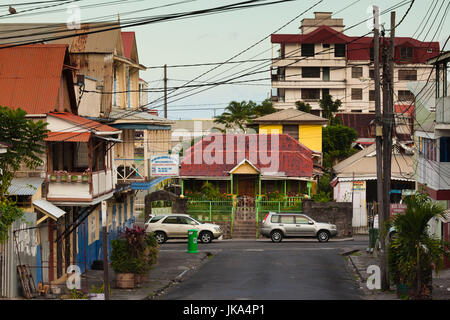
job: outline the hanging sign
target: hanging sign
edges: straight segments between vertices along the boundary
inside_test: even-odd
[[[151,176],[157,177],[158,176],[179,176],[179,155],[163,155],[161,156],[152,156],[150,162]]]

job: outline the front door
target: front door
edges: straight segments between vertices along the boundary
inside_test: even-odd
[[[256,180],[255,176],[253,175],[237,175],[238,179],[238,196],[248,196],[253,197],[255,196]]]

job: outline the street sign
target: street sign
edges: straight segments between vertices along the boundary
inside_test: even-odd
[[[152,156],[150,160],[150,164],[151,176],[157,177],[158,176],[179,176],[179,155],[163,155],[161,156]]]

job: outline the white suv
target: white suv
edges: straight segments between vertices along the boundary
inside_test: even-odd
[[[185,214],[171,214],[169,215],[158,215],[151,217],[145,225],[146,227],[146,232],[154,232],[157,240],[160,244],[164,243],[166,240],[171,239],[187,238],[189,230],[193,229],[197,230],[200,241],[204,243],[208,243],[215,239],[219,238],[222,234],[222,231],[219,225],[208,223],[202,223]]]

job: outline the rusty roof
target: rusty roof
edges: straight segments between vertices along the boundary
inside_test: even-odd
[[[81,24],[81,29],[68,29],[66,23],[22,23],[0,24],[0,45],[13,44],[23,42],[44,42],[52,44],[68,44],[71,53],[115,53],[123,56],[120,30],[118,22],[100,22],[94,23]],[[72,35],[95,31],[102,31],[94,33],[72,37]],[[103,31],[110,28],[118,28],[113,30]],[[55,39],[55,38],[64,37],[61,39]]]
[[[18,47],[0,49],[0,105],[15,109],[20,108],[24,110],[29,114],[44,114],[53,111],[57,104],[58,91],[60,86],[64,62],[67,50],[67,45],[29,45]]]

